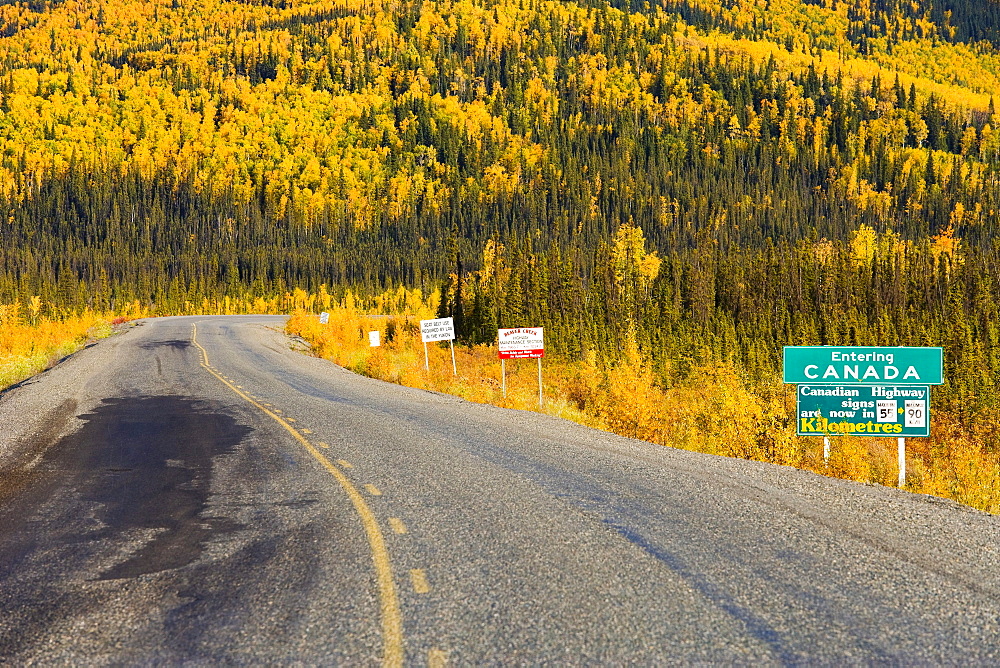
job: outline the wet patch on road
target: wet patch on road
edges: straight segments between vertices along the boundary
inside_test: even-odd
[[[14,658],[49,636],[51,627],[73,616],[83,618],[107,607],[131,582],[101,587],[99,582],[182,568],[209,568],[197,562],[213,538],[243,528],[222,508],[211,504],[213,467],[218,457],[231,453],[253,430],[225,412],[223,403],[172,396],[144,396],[106,400],[90,413],[76,416],[84,425],[71,434],[41,440],[29,469],[0,472],[0,480],[7,478],[7,492],[0,496],[0,657]],[[68,403],[58,413],[67,419],[75,413],[75,404]]]
[[[16,454],[0,468],[0,507],[6,506],[9,500],[18,496],[26,487],[34,482],[38,476],[33,470],[37,461],[41,460],[44,452],[56,439],[76,412],[77,402],[71,398],[46,415],[44,430],[33,436],[29,447],[23,448],[14,447]]]
[[[186,340],[158,340],[139,344],[139,347],[145,350],[152,350],[165,347],[181,350],[191,347],[191,342]]]
[[[86,424],[77,431],[63,438],[47,452],[40,468],[70,472],[77,497],[93,509],[91,530],[66,538],[78,542],[147,540],[126,559],[101,574],[101,579],[124,578],[186,566],[198,558],[212,536],[241,527],[227,518],[204,516],[211,493],[213,459],[232,451],[252,430],[223,412],[212,402],[167,396],[106,399],[95,411],[78,417]]]

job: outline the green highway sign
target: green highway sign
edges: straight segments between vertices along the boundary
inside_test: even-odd
[[[934,385],[943,383],[943,356],[941,347],[895,347],[785,346],[784,351],[783,378],[785,383],[834,383],[916,385]]]
[[[799,384],[797,388],[797,435],[839,435],[850,434],[879,437],[929,436],[930,414],[930,387],[926,385],[845,385]]]

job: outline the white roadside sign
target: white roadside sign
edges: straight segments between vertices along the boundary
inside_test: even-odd
[[[500,359],[513,359],[520,358],[539,359],[544,356],[544,339],[542,326],[533,328],[511,328],[498,330],[498,350]]]
[[[424,343],[439,341],[449,341],[455,339],[455,335],[453,317],[446,318],[420,321],[420,327],[422,339]]]
[[[543,408],[544,400],[542,378],[542,366],[541,361],[544,356],[544,336],[542,327],[533,327],[529,328],[514,328],[498,329],[498,355],[501,362],[501,380],[503,396],[507,397],[506,368],[506,359],[536,359],[538,366],[538,387],[539,407]]]
[[[380,331],[370,331],[369,334],[370,347],[380,347]]]
[[[322,312],[319,317],[319,320],[320,324],[328,324],[329,320],[329,313],[327,312]]]

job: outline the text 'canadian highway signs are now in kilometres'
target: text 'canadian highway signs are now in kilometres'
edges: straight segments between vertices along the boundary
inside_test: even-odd
[[[941,347],[890,347],[786,346],[784,350],[783,378],[785,383],[876,384],[892,384],[935,385],[943,383],[943,356]]]
[[[849,434],[886,437],[929,436],[930,387],[913,385],[845,385],[799,384],[797,388],[797,435],[842,435]]]

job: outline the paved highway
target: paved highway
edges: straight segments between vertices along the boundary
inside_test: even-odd
[[[763,665],[870,663],[996,664],[1000,659],[1000,563],[997,518],[937,499],[828,479],[792,469],[673,450],[597,432],[551,417],[500,409],[362,378],[299,351],[281,332],[281,317],[200,317],[150,320],[99,343],[0,398],[0,662],[12,664],[583,664],[733,663]]]

